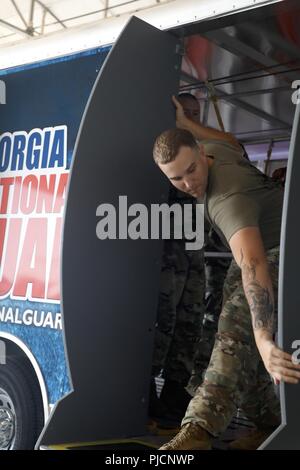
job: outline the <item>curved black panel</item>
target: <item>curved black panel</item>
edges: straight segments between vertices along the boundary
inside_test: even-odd
[[[299,183],[300,177],[300,104],[297,104],[289,155],[283,215],[281,241],[279,283],[279,345],[287,352],[292,354],[296,352],[292,345],[296,340],[300,340],[300,315],[299,311],[300,301],[299,269],[300,265],[299,247],[300,233],[300,219],[299,215],[300,187]],[[281,384],[280,396],[281,394],[282,425],[272,437],[268,439],[262,448],[270,450],[283,449],[300,449],[300,384],[295,385]]]
[[[161,240],[99,240],[96,236],[96,209],[102,202],[115,205],[118,215],[118,199],[120,195],[128,196],[128,205],[136,202],[146,204],[161,202],[168,185],[152,161],[152,148],[155,137],[164,129],[175,125],[175,115],[170,96],[178,91],[180,58],[176,52],[177,40],[169,33],[164,33],[133,17],[110,53],[100,73],[88,103],[78,136],[69,189],[64,228],[62,289],[65,336],[74,392],[58,403],[38,445],[77,441],[87,441],[144,434],[145,429],[154,326],[159,286]]]

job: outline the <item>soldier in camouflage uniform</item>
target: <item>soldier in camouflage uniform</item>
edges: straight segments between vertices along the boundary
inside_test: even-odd
[[[236,408],[241,406],[248,417],[258,425],[258,432],[266,431],[264,437],[280,423],[280,410],[271,379],[297,384],[300,379],[300,365],[294,364],[291,355],[284,352],[274,342],[275,323],[274,316],[276,312],[280,233],[283,192],[281,188],[244,159],[241,148],[231,144],[218,141],[205,141],[201,146],[196,142],[197,126],[192,125],[183,117],[183,129],[173,129],[166,131],[157,138],[153,152],[155,161],[161,170],[173,184],[177,188],[204,200],[207,218],[224,242],[229,244],[234,258],[227,276],[222,310],[212,356],[202,384],[188,407],[181,431],[168,443],[163,446],[161,450],[211,449],[212,438],[219,435],[228,425]],[[191,126],[192,133],[185,130]]]

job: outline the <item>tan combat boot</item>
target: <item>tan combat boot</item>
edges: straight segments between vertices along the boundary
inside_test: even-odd
[[[176,436],[168,442],[158,449],[160,450],[211,450],[212,444],[211,445],[212,437],[198,424],[193,423],[189,423],[184,425]]]
[[[253,430],[247,435],[231,442],[228,447],[231,450],[254,450],[258,449],[263,442],[269,437],[276,428],[266,429],[262,430],[256,429]]]

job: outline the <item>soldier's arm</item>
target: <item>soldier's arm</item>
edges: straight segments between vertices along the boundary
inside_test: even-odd
[[[222,140],[226,142],[230,143],[236,146],[241,147],[240,146],[236,138],[230,133],[207,127],[206,127],[187,118],[184,113],[182,106],[177,99],[173,96],[172,98],[176,108],[176,126],[182,129],[189,130],[193,134],[196,139],[203,140]]]
[[[270,277],[266,255],[260,231],[258,227],[246,227],[236,232],[231,238],[229,242],[235,260],[241,269],[242,280],[245,293],[250,309],[255,340],[257,346],[266,368],[276,381],[281,380],[290,383],[298,383],[300,378],[300,365],[293,364],[291,355],[286,353],[278,348],[273,341],[274,321],[274,296],[271,278]]]

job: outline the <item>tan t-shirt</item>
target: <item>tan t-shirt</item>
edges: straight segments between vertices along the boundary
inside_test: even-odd
[[[269,249],[279,245],[280,240],[281,218],[283,198],[283,191],[281,187],[261,172],[243,157],[243,151],[231,144],[219,141],[201,141],[204,147],[206,156],[214,156],[213,165],[209,168],[208,185],[205,198],[205,208],[208,218],[220,236],[228,242],[237,231],[248,226],[255,226],[260,228],[265,248]]]

